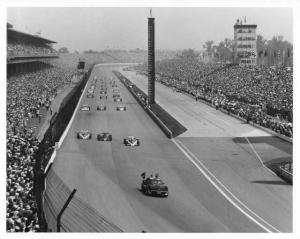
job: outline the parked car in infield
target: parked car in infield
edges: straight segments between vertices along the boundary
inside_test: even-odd
[[[103,90],[100,90],[100,94],[103,95],[103,94],[107,94],[107,91]]]
[[[119,89],[113,89],[113,93],[119,93]]]
[[[87,96],[87,98],[94,98],[94,94],[92,93],[88,93]]]
[[[82,105],[80,109],[82,111],[90,111],[90,106],[88,105]]]
[[[100,141],[112,141],[112,135],[109,133],[106,132],[104,133],[97,134],[97,140]]]
[[[86,140],[90,140],[92,137],[92,133],[87,130],[79,130],[81,131],[77,132],[77,138],[79,139]]]
[[[114,98],[114,102],[122,102],[122,98]]]
[[[146,195],[153,196],[168,197],[169,193],[168,187],[160,178],[158,174],[154,175],[156,176],[154,177],[151,175],[150,177],[146,178],[146,173],[142,173],[141,175],[143,179],[141,186],[141,191]]]
[[[122,106],[120,105],[116,107],[116,110],[119,111],[126,111],[126,106]]]
[[[97,106],[97,110],[100,111],[105,111],[106,110],[106,106],[102,105],[98,105],[100,106]]]
[[[133,136],[126,136],[128,137],[124,138],[123,142],[125,146],[140,146],[140,139],[137,138]]]

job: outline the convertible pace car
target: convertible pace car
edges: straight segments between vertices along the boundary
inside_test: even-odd
[[[117,106],[116,109],[118,111],[126,111],[126,107],[124,106]]]
[[[109,133],[99,133],[101,134],[97,134],[97,140],[100,141],[112,141],[112,135]]]
[[[102,105],[98,105],[100,106],[97,106],[97,110],[100,111],[105,111],[106,110],[106,106]]]
[[[92,137],[92,133],[87,130],[82,130],[77,133],[77,138],[79,139],[86,140],[90,140]]]
[[[144,194],[152,196],[155,196],[168,197],[169,192],[168,191],[168,186],[160,179],[158,175],[155,177],[150,177],[146,179],[145,180],[145,176],[143,177],[143,181],[141,185],[141,190]]]
[[[82,111],[90,111],[90,106],[86,105],[82,105],[80,109]]]
[[[114,102],[122,102],[122,98],[114,98]]]
[[[128,137],[124,138],[123,142],[125,146],[140,146],[140,139],[137,138],[133,136],[126,136]]]

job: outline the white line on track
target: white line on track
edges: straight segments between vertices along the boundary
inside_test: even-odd
[[[230,192],[228,188],[219,181],[204,165],[182,142],[173,138],[174,139],[171,139],[174,143],[185,155],[196,167],[205,177],[223,196],[235,207],[242,213],[259,226],[267,232],[281,232],[263,219],[255,213],[243,203],[231,192]],[[245,211],[247,210],[248,212]]]
[[[270,171],[273,175],[276,175],[273,171],[264,164],[260,156],[256,150],[255,149],[253,145],[249,140],[248,137],[245,137],[246,140],[250,146],[252,150],[255,154],[256,156],[259,160],[263,167],[264,167]]]
[[[86,89],[89,84],[89,79],[92,77],[90,76],[86,83],[84,90],[83,89],[82,94],[73,113],[72,117],[67,126],[60,139],[58,143],[58,150],[61,147],[62,143],[64,140],[74,120],[75,116],[77,112],[83,97],[85,94]],[[94,67],[95,69],[95,66]]]

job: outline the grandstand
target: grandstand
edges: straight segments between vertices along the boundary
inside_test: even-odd
[[[39,36],[30,34],[15,30],[12,24],[7,23],[7,75],[10,76],[22,72],[31,72],[40,69],[44,66],[49,63],[49,59],[58,58],[58,52],[52,48],[52,44],[54,44],[57,42],[47,39],[43,38]]]

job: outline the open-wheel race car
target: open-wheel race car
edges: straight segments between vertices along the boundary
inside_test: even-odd
[[[90,106],[88,105],[82,105],[80,109],[82,111],[90,111]]]
[[[137,138],[133,136],[126,136],[128,137],[124,138],[123,142],[125,146],[140,146],[140,139]]]
[[[103,95],[103,94],[107,94],[107,91],[105,90],[100,90],[100,94]]]
[[[87,98],[94,98],[94,94],[92,93],[88,93],[87,96]]]
[[[126,106],[122,106],[120,105],[116,107],[116,110],[119,111],[126,111]]]
[[[158,174],[154,175],[156,176],[154,178],[151,174],[150,177],[146,178],[146,174],[145,172],[141,174],[141,175],[143,179],[141,186],[141,190],[145,195],[156,196],[164,197],[168,197],[169,193],[168,187],[160,178]]]
[[[97,110],[100,111],[105,111],[106,110],[106,106],[102,105],[98,105],[100,106],[97,106]]]
[[[120,94],[113,94],[113,98],[120,98],[121,97]]]
[[[90,88],[89,90],[88,88],[88,94],[94,94],[94,89]]]
[[[97,134],[97,140],[100,141],[112,141],[112,135],[111,134],[106,132],[107,133],[103,133]]]
[[[114,98],[114,102],[122,102],[122,98]]]
[[[92,137],[92,133],[87,130],[82,130],[77,133],[77,138],[79,139],[86,140],[90,140]]]

